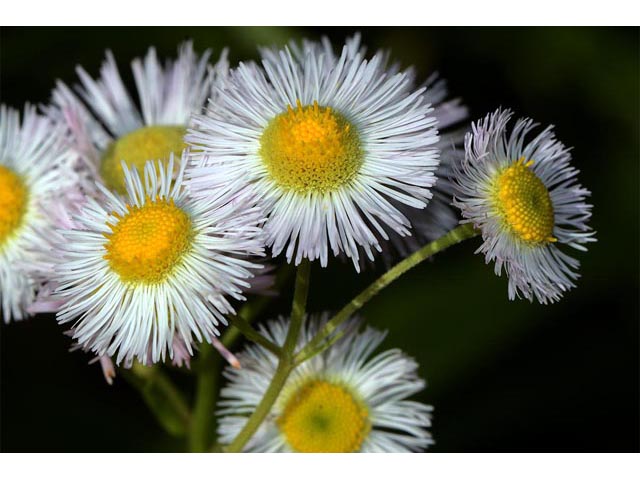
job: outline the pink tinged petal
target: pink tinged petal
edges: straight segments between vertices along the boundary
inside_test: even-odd
[[[222,356],[233,368],[240,369],[241,365],[237,358],[214,336],[211,341],[212,344],[218,351]]]
[[[190,370],[190,363],[191,355],[184,342],[181,338],[175,337],[173,341],[173,354],[172,363],[174,366],[181,367],[184,365]]]
[[[101,366],[104,377],[106,381],[109,385],[113,385],[113,379],[115,378],[116,374],[113,362],[109,356],[104,355],[99,357],[100,366]]]
[[[27,312],[31,314],[46,313],[57,312],[62,306],[66,302],[63,300],[37,300],[27,308]]]
[[[99,362],[105,379],[108,384],[111,385],[113,384],[113,380],[116,375],[115,369],[112,359],[107,355],[103,355],[94,358],[87,363],[91,364]],[[71,351],[75,350],[80,347],[76,344],[69,350]]]

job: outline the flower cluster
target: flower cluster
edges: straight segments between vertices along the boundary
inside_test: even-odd
[[[179,46],[177,59],[161,63],[154,49],[131,63],[136,97],[127,90],[112,54],[108,52],[97,79],[78,66],[78,85],[56,84],[49,104],[19,112],[3,105],[0,114],[0,292],[4,322],[41,312],[55,312],[58,323],[66,325],[74,348],[93,353],[111,384],[117,367],[130,369],[167,361],[187,368],[194,353],[212,344],[230,363],[218,406],[220,443],[246,451],[349,452],[420,451],[430,446],[431,407],[407,398],[425,388],[415,361],[397,349],[374,355],[385,334],[362,325],[352,314],[387,283],[440,248],[480,233],[482,254],[509,278],[508,296],[553,303],[576,284],[578,262],[560,248],[564,244],[580,250],[595,238],[587,224],[591,210],[567,149],[548,128],[527,140],[535,125],[530,119],[518,120],[510,134],[506,129],[512,112],[500,109],[466,128],[468,110],[459,99],[450,99],[444,82],[435,75],[420,83],[414,71],[390,62],[386,50],[368,56],[357,34],[336,52],[328,41],[292,43],[283,48],[261,48],[261,62],[247,61],[230,68],[225,49],[213,65],[210,50],[198,56],[189,42]],[[348,257],[357,272],[370,263],[399,264],[334,317],[304,315],[310,261],[326,267],[332,257]],[[254,329],[238,309],[250,294],[268,297],[278,293],[273,276],[281,253],[286,262],[299,266],[292,315]],[[229,321],[252,341],[240,355],[231,354],[232,342],[218,339]]]

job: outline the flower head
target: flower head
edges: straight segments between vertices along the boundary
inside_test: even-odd
[[[194,200],[181,185],[187,156],[185,151],[174,181],[171,174],[174,170],[172,156],[167,164],[147,162],[142,179],[137,171],[124,166],[128,198],[117,196],[99,184],[105,200],[103,204],[91,198],[74,218],[74,227],[60,230],[60,239],[55,246],[57,288],[54,294],[64,301],[58,314],[59,323],[74,322],[73,336],[80,346],[99,355],[115,356],[118,364],[124,359],[126,366],[136,357],[144,364],[165,359],[166,351],[173,359],[176,340],[190,351],[193,338],[210,342],[218,333],[218,322],[226,323],[224,315],[234,311],[226,296],[243,300],[242,289],[248,288],[252,270],[259,267],[245,256],[262,254],[259,224],[262,218],[256,207],[245,207],[250,200],[238,196],[231,199],[223,195],[212,195],[207,199]]]
[[[0,292],[4,322],[23,319],[34,301],[37,290],[43,287],[39,257],[33,250],[50,234],[54,227],[51,217],[53,209],[63,207],[73,201],[70,194],[78,178],[72,167],[74,158],[63,132],[64,128],[47,118],[37,114],[34,107],[26,105],[21,123],[20,112],[2,105],[0,109]]]
[[[509,299],[521,295],[530,300],[535,297],[541,303],[558,301],[564,292],[575,286],[579,262],[562,251],[558,246],[565,244],[579,250],[585,250],[584,243],[596,241],[587,223],[591,215],[591,206],[584,201],[591,193],[577,183],[576,177],[579,172],[570,164],[571,156],[569,150],[557,140],[550,126],[526,143],[524,138],[538,125],[529,119],[519,119],[508,136],[507,125],[512,115],[511,111],[499,109],[473,125],[465,140],[465,160],[456,170],[454,178],[456,192],[455,205],[459,207],[466,222],[471,223],[481,231],[484,242],[478,251],[485,254],[487,263],[495,260],[495,272],[499,275],[504,267],[509,279]]]
[[[171,153],[179,157],[185,145],[183,139],[191,113],[200,111],[204,106],[206,99],[213,95],[212,86],[227,74],[228,64],[225,50],[214,67],[207,65],[211,53],[208,49],[201,57],[196,55],[190,41],[180,46],[177,59],[166,63],[164,67],[159,62],[155,49],[151,48],[143,60],[137,58],[131,64],[140,106],[136,104],[123,83],[113,55],[108,50],[99,80],[94,80],[81,66],[76,69],[82,85],[75,86],[79,97],[61,81],[57,83],[48,113],[66,123],[71,133],[75,149],[80,155],[82,168],[86,174],[99,179],[111,189],[123,194],[125,190],[125,185],[122,160],[131,168],[135,168],[142,173],[146,160],[168,160]]]
[[[293,44],[283,50],[262,49],[262,68],[254,63],[246,63],[231,71],[214,106],[194,118],[194,128],[186,137],[188,142],[208,155],[208,161],[196,161],[188,180],[195,194],[223,185],[238,190],[250,186],[257,192],[268,219],[265,225],[265,240],[275,256],[285,250],[287,259],[297,264],[304,258],[327,264],[329,250],[335,255],[343,253],[352,259],[357,268],[361,249],[372,259],[374,250],[380,250],[379,238],[388,239],[385,228],[407,235],[411,224],[393,202],[423,209],[430,198],[438,161],[437,150],[433,146],[438,140],[431,108],[424,97],[424,88],[411,90],[413,76],[410,71],[398,72],[395,66],[387,67],[387,55],[381,52],[366,60],[357,37],[347,42],[340,55],[335,55],[328,42]]]
[[[389,350],[374,356],[372,354],[385,337],[384,333],[368,327],[363,332],[358,332],[359,321],[347,323],[344,336],[328,349],[295,368],[291,374],[266,420],[246,446],[246,450],[263,452],[405,452],[422,450],[433,442],[426,428],[430,426],[430,406],[405,399],[425,388],[425,382],[417,376],[417,364],[398,349]],[[219,404],[219,433],[222,443],[231,442],[242,428],[264,394],[277,366],[277,359],[274,354],[260,346],[251,344],[238,356],[243,369],[226,368],[225,374],[230,383],[222,389]],[[277,345],[283,345],[286,337],[288,320],[280,319],[268,323],[261,328],[262,333]],[[307,343],[327,319],[326,315],[306,322],[300,335],[299,348]]]

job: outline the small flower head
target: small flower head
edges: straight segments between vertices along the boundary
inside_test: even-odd
[[[358,332],[359,321],[351,321],[347,325],[343,336],[332,346],[294,369],[266,420],[246,446],[246,450],[261,452],[406,452],[423,450],[433,442],[426,428],[430,426],[431,407],[406,399],[425,388],[425,382],[417,376],[417,363],[397,349],[387,351],[374,356],[373,352],[384,339],[385,334],[371,328]],[[277,359],[274,354],[260,346],[251,344],[238,356],[243,369],[226,368],[225,374],[230,383],[221,390],[219,431],[221,442],[230,442],[238,434],[264,394],[277,366]],[[261,329],[262,333],[277,345],[283,345],[286,336],[288,321],[281,319],[267,323]],[[300,336],[298,348],[306,344],[328,318],[324,316],[306,321]]]
[[[211,342],[219,332],[217,326],[233,309],[226,297],[243,299],[242,290],[249,287],[248,280],[258,266],[246,259],[246,255],[263,254],[258,224],[262,218],[255,207],[245,207],[249,199],[238,197],[231,199],[221,195],[212,195],[207,199],[196,200],[189,196],[182,184],[187,152],[176,171],[178,177],[172,181],[173,158],[166,164],[147,162],[142,179],[137,171],[124,166],[128,198],[116,196],[100,185],[105,201],[88,200],[81,212],[73,217],[73,227],[62,230],[54,251],[57,285],[56,296],[64,301],[58,314],[59,323],[74,322],[73,336],[80,346],[100,356],[115,356],[117,364],[124,360],[126,366],[136,357],[142,364],[164,360],[168,349],[170,359],[176,354],[183,358],[185,348],[191,353],[192,339]],[[180,344],[179,352],[173,351]]]
[[[361,249],[372,259],[374,250],[381,250],[379,239],[388,239],[385,228],[406,236],[410,228],[409,220],[395,205],[400,204],[420,210],[430,198],[439,159],[434,145],[438,139],[432,109],[424,97],[424,88],[414,90],[411,71],[399,72],[396,66],[387,67],[387,56],[383,51],[366,60],[357,37],[348,41],[340,55],[335,55],[328,42],[293,44],[283,50],[262,49],[262,67],[252,63],[242,64],[229,75],[214,106],[194,118],[194,128],[186,137],[188,142],[208,155],[208,162],[197,161],[188,180],[196,195],[220,185],[239,190],[251,185],[258,194],[268,219],[265,225],[265,238],[275,256],[285,250],[287,259],[297,264],[304,258],[317,259],[326,266],[330,250],[335,255],[343,253],[352,259],[357,268]]]
[[[78,178],[73,169],[73,155],[64,136],[64,128],[45,117],[38,115],[33,107],[26,105],[21,121],[19,112],[3,105],[0,108],[0,291],[2,316],[5,322],[24,319],[35,299],[36,291],[43,286],[39,257],[34,251],[53,230],[52,211],[57,208],[62,208],[73,201],[70,195]]]
[[[535,298],[542,303],[558,301],[564,292],[575,286],[579,262],[566,254],[558,247],[563,244],[585,251],[583,244],[595,240],[587,222],[591,215],[591,206],[584,201],[591,193],[577,183],[576,177],[579,172],[570,165],[571,156],[569,150],[556,139],[551,126],[545,129],[526,144],[525,137],[538,125],[529,119],[519,119],[509,136],[506,128],[512,114],[499,109],[473,125],[465,140],[465,160],[457,170],[453,180],[456,185],[455,205],[459,207],[465,220],[480,229],[484,242],[478,251],[486,255],[486,262],[495,261],[495,271],[499,275],[504,267],[509,279],[509,299],[521,295],[530,300]]]
[[[155,49],[151,48],[143,60],[138,58],[131,63],[140,106],[133,101],[122,80],[112,53],[107,51],[106,59],[102,66],[99,79],[95,80],[81,67],[76,68],[82,85],[75,86],[79,96],[60,81],[54,91],[49,114],[65,122],[71,134],[74,146],[82,161],[81,167],[90,177],[97,178],[109,188],[122,194],[126,192],[122,161],[142,174],[146,160],[168,160],[172,153],[178,158],[185,147],[183,139],[191,113],[200,111],[204,106],[206,99],[212,96],[212,86],[227,73],[228,65],[225,51],[213,68],[208,63],[211,52],[207,50],[201,57],[196,55],[190,41],[180,46],[177,59],[162,66],[157,57]]]

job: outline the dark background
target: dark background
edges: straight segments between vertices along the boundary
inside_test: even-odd
[[[392,48],[394,58],[416,66],[421,79],[438,69],[455,95],[463,97],[474,120],[501,105],[546,124],[555,123],[559,139],[572,146],[575,164],[581,171],[580,181],[593,191],[594,216],[591,223],[599,238],[586,254],[575,253],[582,262],[580,285],[557,304],[546,306],[507,299],[506,279],[495,277],[480,255],[473,255],[478,240],[454,247],[404,276],[362,310],[370,323],[390,330],[385,347],[399,347],[418,359],[429,386],[418,399],[435,406],[433,433],[437,444],[431,451],[639,451],[638,269],[639,265],[639,29],[579,28],[326,28],[215,28],[97,28],[1,29],[1,101],[14,107],[47,101],[55,78],[75,83],[74,65],[82,64],[95,78],[106,47],[113,50],[125,80],[132,81],[128,63],[154,44],[162,57],[174,55],[180,40],[194,38],[196,49],[230,47],[232,61],[256,57],[255,44],[281,44],[290,38],[329,36],[336,46],[358,29],[369,49]],[[164,435],[134,390],[119,376],[111,388],[103,380],[98,365],[87,366],[87,355],[67,352],[69,341],[52,318],[43,316],[19,323],[1,326],[1,451],[182,451],[184,443]],[[333,261],[328,269],[313,268],[310,310],[337,309],[376,275],[373,271],[357,277],[350,266]],[[270,311],[271,315],[287,312],[290,287]]]

